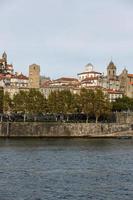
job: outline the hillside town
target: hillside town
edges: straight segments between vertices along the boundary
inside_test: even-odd
[[[106,73],[104,76],[104,73],[95,71],[94,66],[90,63],[85,66],[83,71],[77,73],[77,77],[59,77],[58,79],[52,80],[49,78],[44,77],[40,75],[40,66],[36,64],[33,64],[29,66],[29,74],[30,75],[26,76],[21,73],[14,72],[14,67],[13,65],[8,63],[7,55],[5,51],[1,56],[0,61],[0,88],[4,90],[4,93],[8,92],[9,93],[11,98],[20,91],[22,90],[27,92],[30,88],[34,88],[38,90],[43,94],[45,98],[48,98],[49,94],[53,91],[57,91],[68,90],[75,94],[79,94],[81,89],[82,88],[91,89],[93,90],[100,89],[106,94],[108,94],[110,102],[114,101],[119,98],[122,98],[124,95],[128,97],[133,98],[133,74],[129,74],[127,69],[125,67],[123,70],[120,74],[117,74],[117,68],[113,62],[111,60],[106,69]]]

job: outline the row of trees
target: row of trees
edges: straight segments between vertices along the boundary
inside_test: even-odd
[[[133,110],[133,99],[126,97],[119,99],[112,103],[109,102],[108,96],[103,93],[102,90],[87,90],[83,88],[81,90],[79,95],[71,93],[69,90],[57,91],[51,92],[48,99],[44,98],[43,94],[41,94],[38,90],[32,89],[28,91],[21,91],[18,93],[14,95],[13,99],[11,99],[8,93],[3,94],[2,90],[1,92],[0,90],[0,112],[9,113],[23,113],[25,118],[27,114],[28,114],[36,115],[40,113],[59,114],[57,115],[63,114],[67,116],[69,114],[75,114],[82,113],[86,114],[86,121],[88,121],[90,115],[91,116],[95,116],[96,122],[98,122],[99,117],[105,115],[103,116],[107,115],[112,111],[122,111]]]
[[[83,88],[81,90],[79,95],[71,93],[69,90],[57,91],[51,92],[48,99],[45,99],[43,95],[38,91],[34,89],[30,89],[29,91],[21,91],[17,94],[15,94],[12,100],[7,92],[3,96],[3,102],[0,106],[3,106],[3,109],[4,113],[23,113],[25,117],[26,115],[27,114],[33,114],[35,115],[39,113],[64,114],[66,115],[72,113],[70,114],[77,113],[83,113],[87,115],[87,122],[90,115],[94,115],[96,119],[96,123],[101,115],[109,113],[111,109],[111,105],[106,95],[100,90],[92,91],[94,90],[87,90]]]
[[[120,98],[116,99],[116,101],[112,103],[112,111],[120,111],[118,112],[125,111],[133,111],[133,98],[130,98],[126,96],[122,97],[124,98]]]

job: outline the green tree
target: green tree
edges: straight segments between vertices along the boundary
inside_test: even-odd
[[[77,103],[73,100],[75,100],[74,95],[75,94],[73,94],[68,90],[63,90],[65,91],[61,91],[59,94],[59,102],[63,102],[59,104],[61,105],[60,108],[61,112],[67,116],[67,121],[69,120],[69,116],[68,114],[74,113],[75,109],[75,103]]]
[[[12,103],[12,99],[10,97],[9,93],[7,92],[6,91],[3,97],[3,109],[4,113],[10,114],[12,111],[13,104]]]
[[[109,101],[108,96],[104,94],[102,90],[99,89],[94,92],[95,96],[93,102],[93,112],[95,116],[96,120],[96,124],[97,123],[100,116],[104,114],[108,114],[111,110],[111,103]]]
[[[72,99],[72,108],[71,113],[81,113],[82,111],[81,99],[79,94],[73,94]]]
[[[47,104],[46,100],[41,92],[35,89],[30,89],[28,95],[27,109],[30,114],[35,114],[33,115],[46,112],[47,108]]]
[[[55,91],[51,92],[48,98],[48,112],[51,113],[57,113],[57,93],[58,92]]]
[[[115,111],[126,111],[130,110],[133,111],[133,99],[126,96],[123,96],[123,98],[119,98],[115,100],[117,101],[113,102],[112,103],[112,110]]]
[[[0,87],[0,113],[3,113],[3,101],[4,93],[3,88]]]
[[[19,112],[26,113],[28,110],[28,92],[24,91],[20,91],[20,92],[14,95],[13,100],[13,107],[15,112]]]
[[[36,115],[40,113],[43,113],[47,111],[47,102],[43,95],[42,95],[40,91],[33,89],[28,90],[30,91],[20,91],[18,94],[14,95],[13,102],[13,107],[15,112],[23,113],[24,115],[24,122],[26,118],[27,113],[28,114],[30,114],[34,115],[34,119],[36,120]]]
[[[26,91],[20,91],[20,92],[14,95],[13,100],[13,111],[16,112],[23,113],[24,115],[24,122],[26,119],[26,115],[28,112],[28,92]]]
[[[48,98],[48,104],[49,112],[52,113],[61,115],[63,119],[63,117],[64,113],[67,117],[67,122],[68,120],[69,115],[67,114],[73,113],[78,110],[77,106],[77,102],[78,102],[76,98],[77,98],[77,95],[72,94],[69,90],[63,90],[61,91],[57,91],[51,92]]]
[[[95,95],[93,90],[88,90],[84,88],[82,88],[80,92],[80,99],[82,110],[82,112],[86,114],[87,115],[87,119],[86,122],[88,122],[89,115],[93,114],[93,109],[94,111],[93,107],[94,99]]]

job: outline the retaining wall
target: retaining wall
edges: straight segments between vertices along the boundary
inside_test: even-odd
[[[12,123],[6,122],[2,122],[4,123],[0,123],[0,137],[105,137],[112,136],[116,134],[117,133],[123,133],[131,131],[133,125],[129,124],[119,124],[113,123],[107,124],[97,123],[99,124],[89,123],[52,123],[28,122],[10,122]]]

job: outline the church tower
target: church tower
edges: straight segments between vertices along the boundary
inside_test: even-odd
[[[5,51],[2,55],[2,59],[6,62],[4,63],[7,63],[7,55]]]
[[[108,80],[112,79],[115,80],[116,78],[116,67],[112,61],[111,61],[108,66],[107,69],[107,76]]]

